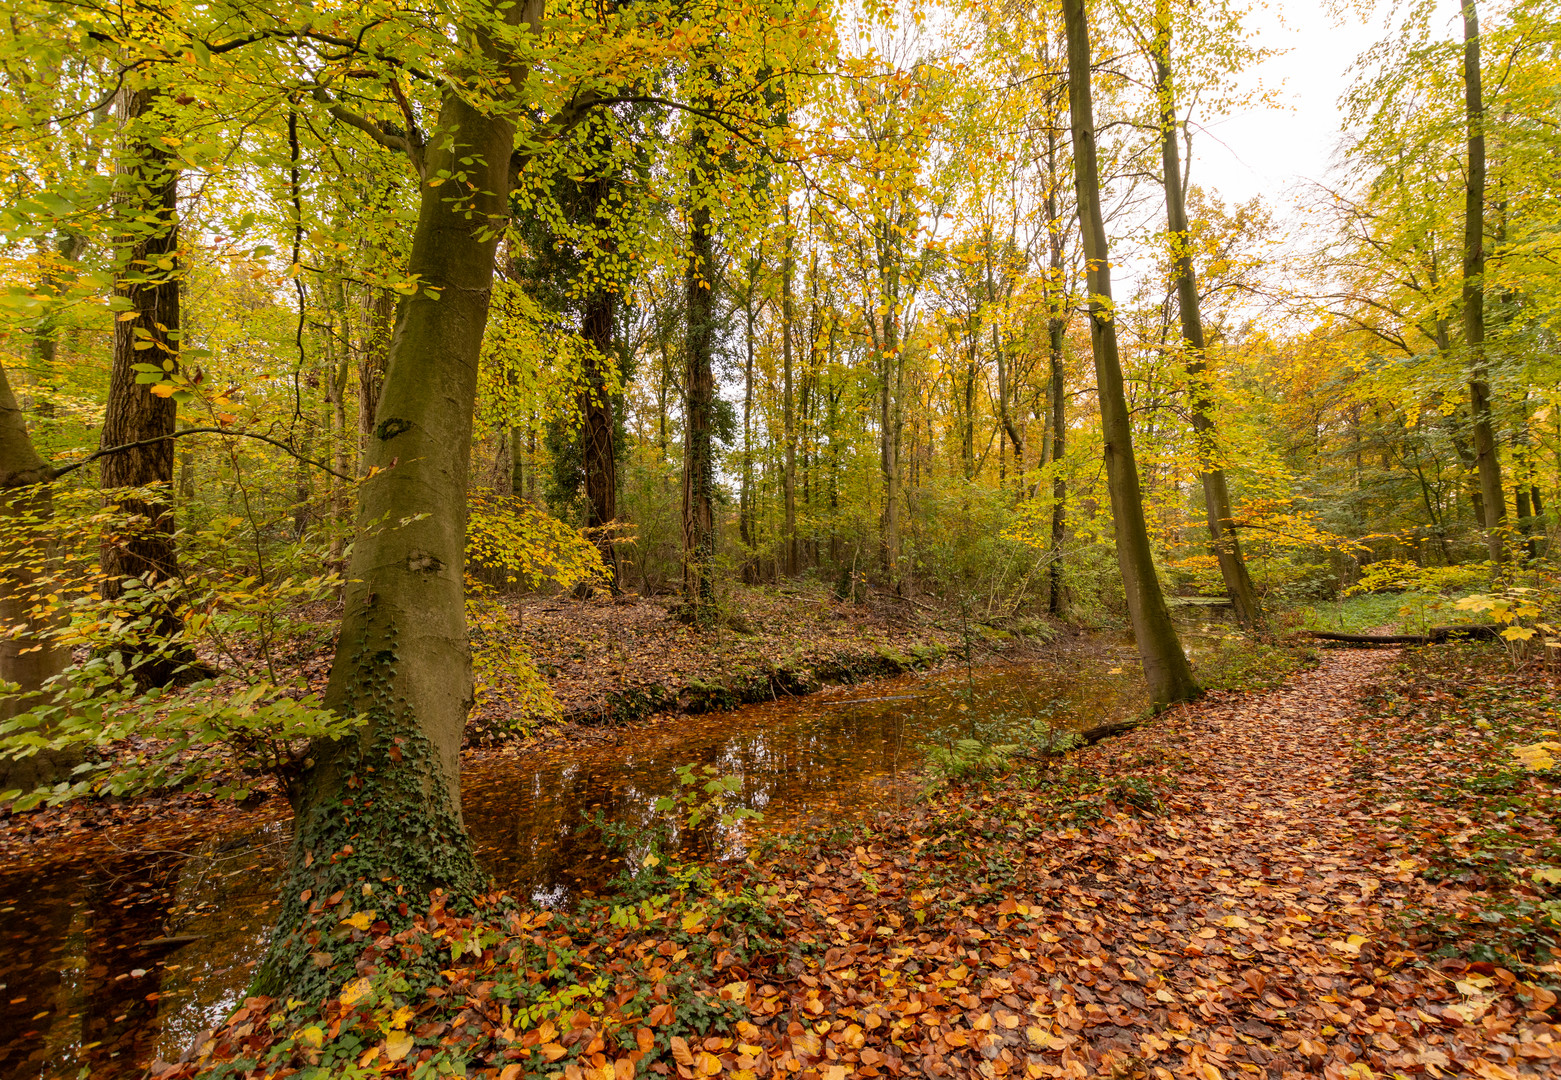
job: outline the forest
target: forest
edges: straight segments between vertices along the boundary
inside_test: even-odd
[[[1561,566],[1561,7],[1552,0],[1397,0],[1248,6],[1243,0],[597,0],[456,0],[424,7],[373,0],[13,0],[0,37],[0,673],[0,1077],[702,1077],[996,1076],[1141,1078],[1541,1076],[1561,1066]],[[1293,177],[1236,164],[1309,147],[1297,100],[1331,128]]]

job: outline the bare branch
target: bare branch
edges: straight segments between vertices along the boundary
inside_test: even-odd
[[[300,454],[285,442],[261,434],[218,427],[195,427],[178,430],[170,434],[98,450],[82,460],[62,466],[50,468],[48,479],[57,479],[106,456],[156,444],[163,441],[196,434],[218,434],[227,436],[248,438],[267,443],[282,450],[299,462],[312,466],[348,483],[357,483],[357,478],[341,474],[329,466]]]

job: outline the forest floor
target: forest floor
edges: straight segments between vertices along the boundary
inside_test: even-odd
[[[486,682],[467,730],[468,742],[491,742],[545,726],[551,718],[581,724],[625,724],[658,713],[701,713],[806,692],[822,687],[926,667],[963,648],[967,635],[978,662],[1026,641],[1012,632],[978,623],[962,625],[955,612],[940,610],[920,601],[873,591],[859,602],[843,601],[818,585],[785,589],[734,587],[711,626],[693,628],[677,616],[672,599],[604,595],[587,600],[530,596],[503,600],[504,616],[476,627],[480,682]],[[511,663],[481,665],[482,646],[493,646],[506,660],[511,647],[523,648],[543,675],[559,710],[554,718],[539,710]],[[1049,623],[1035,623],[1047,641],[1059,631]]]
[[[851,835],[797,840],[725,870],[665,863],[646,870],[614,901],[560,915],[493,900],[461,917],[436,907],[399,934],[343,905],[340,938],[365,950],[341,997],[316,1007],[254,999],[179,1064],[153,1066],[164,1080],[201,1074],[436,1075],[622,1080],[635,1075],[764,1077],[997,1076],[1146,1078],[1469,1076],[1503,1080],[1561,1070],[1556,933],[1561,920],[1561,772],[1543,746],[1555,743],[1561,685],[1549,672],[1512,669],[1495,646],[1443,646],[1411,653],[1339,651],[1267,694],[1214,693],[1109,743],[954,786]]]

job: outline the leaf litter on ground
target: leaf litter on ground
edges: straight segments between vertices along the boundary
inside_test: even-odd
[[[1212,694],[1112,744],[944,790],[923,806],[883,817],[854,836],[775,850],[734,871],[668,870],[665,887],[560,915],[492,897],[475,912],[456,914],[439,903],[398,934],[382,922],[344,921],[340,934],[365,946],[346,991],[319,1007],[253,998],[221,1028],[199,1039],[183,1062],[153,1066],[163,1080],[203,1075],[348,1075],[612,1078],[927,1076],[1149,1078],[1463,1076],[1507,1080],[1561,1070],[1556,958],[1537,951],[1502,962],[1442,949],[1421,928],[1427,911],[1460,912],[1470,890],[1443,884],[1422,837],[1408,834],[1362,782],[1359,753],[1374,721],[1360,714],[1395,678],[1396,654],[1342,651],[1270,694]],[[1373,766],[1395,769],[1392,743],[1383,744]],[[1534,774],[1545,798],[1555,797],[1556,777]]]

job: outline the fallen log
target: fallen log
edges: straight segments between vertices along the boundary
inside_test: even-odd
[[[1080,738],[1085,745],[1091,745],[1104,739],[1127,733],[1141,726],[1143,721],[1138,719],[1116,721],[1093,727],[1078,733]]]
[[[1439,644],[1453,639],[1466,640],[1493,640],[1498,638],[1503,628],[1494,624],[1469,624],[1430,627],[1424,635],[1353,634],[1319,631],[1310,631],[1310,636],[1318,640],[1354,644],[1372,645]]]

